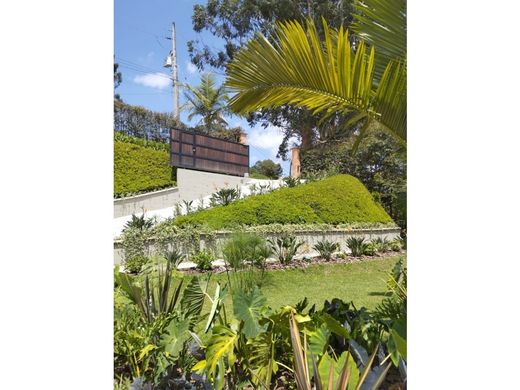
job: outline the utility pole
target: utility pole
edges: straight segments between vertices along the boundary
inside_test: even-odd
[[[172,68],[173,92],[173,115],[176,120],[180,122],[179,95],[178,70],[177,64],[176,41],[176,36],[175,21],[172,24],[172,34],[171,38],[167,38],[172,40],[172,49],[168,57],[164,66]]]
[[[173,62],[172,66],[173,80],[173,103],[174,107],[173,108],[174,118],[178,121],[180,120],[179,113],[179,101],[178,70],[177,63],[176,40],[176,34],[175,21],[172,24],[172,57]]]

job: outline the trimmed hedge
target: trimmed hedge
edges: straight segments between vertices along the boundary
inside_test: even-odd
[[[296,224],[323,223],[335,225],[345,223],[361,222],[374,223],[393,223],[392,219],[379,204],[375,202],[370,193],[359,180],[349,175],[337,175],[319,181],[301,185],[291,188],[283,188],[267,194],[249,197],[235,202],[227,206],[220,206],[176,218],[174,224],[180,226],[189,225],[206,225],[213,229],[231,228],[242,225]]]
[[[169,166],[169,152],[165,150],[156,150],[150,147],[138,145],[134,143],[114,141],[114,197],[120,197],[170,187],[176,185],[173,176],[173,168]]]

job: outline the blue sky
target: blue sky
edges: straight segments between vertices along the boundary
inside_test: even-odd
[[[165,38],[171,36],[171,22],[176,23],[179,82],[195,85],[199,83],[200,72],[190,62],[186,41],[197,39],[215,48],[221,47],[221,43],[209,33],[198,34],[193,31],[191,19],[194,4],[205,4],[205,1],[189,0],[115,0],[114,43],[115,57],[124,80],[117,90],[123,100],[128,104],[139,105],[158,112],[172,112],[172,84],[170,78],[170,69],[163,67],[164,61],[171,48],[171,41]],[[263,159],[270,158],[282,164],[286,175],[289,171],[289,163],[274,158],[282,138],[278,129],[257,127],[251,129],[244,119],[233,116],[227,118],[229,124],[233,126],[240,125],[247,131],[250,148],[250,164]],[[187,113],[183,112],[180,117],[185,123],[196,124],[199,118],[194,118],[190,123],[187,119]],[[216,74],[218,80],[222,82],[223,76]],[[185,100],[181,93],[181,106]]]

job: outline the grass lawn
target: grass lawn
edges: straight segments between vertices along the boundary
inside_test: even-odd
[[[386,290],[386,282],[388,274],[400,257],[394,256],[382,259],[368,260],[356,263],[319,265],[311,266],[307,269],[277,270],[269,271],[266,283],[262,290],[267,299],[269,306],[274,309],[287,305],[294,305],[306,296],[311,307],[315,302],[318,309],[322,308],[323,303],[326,299],[339,298],[348,302],[352,300],[357,308],[364,306],[373,310],[384,297]],[[232,313],[232,304],[229,295],[225,303],[227,314]],[[227,279],[225,274],[215,275],[214,279],[225,283]],[[209,295],[214,293],[214,284],[210,283]],[[210,307],[207,303],[203,311],[209,311]]]

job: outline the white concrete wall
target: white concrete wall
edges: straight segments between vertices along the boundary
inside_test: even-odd
[[[177,168],[177,183],[179,190],[179,200],[195,200],[213,193],[223,188],[233,188],[244,185],[249,179],[249,178],[214,173]]]
[[[345,251],[349,250],[346,244],[346,239],[352,236],[363,237],[367,240],[372,240],[379,237],[389,240],[399,239],[400,233],[400,228],[382,228],[378,229],[367,229],[345,230],[317,231],[303,231],[294,233],[298,240],[305,242],[299,249],[298,254],[304,254],[313,252],[313,248],[319,241],[326,240],[339,243],[341,250]],[[120,240],[114,240],[114,264],[121,264],[124,258],[124,252]],[[228,232],[216,232],[216,245],[220,248],[223,242],[232,234]],[[150,242],[148,249],[149,253],[154,254],[154,249],[153,242]],[[203,237],[201,237],[201,248],[205,247],[205,242]],[[277,236],[277,234],[269,234],[265,238],[272,238]]]
[[[243,185],[252,179],[242,177],[198,171],[177,168],[177,187],[124,198],[114,199],[114,218],[118,218],[140,213],[144,209],[148,211],[163,209],[171,207],[184,200],[188,201],[195,200],[205,197],[214,193],[222,188],[232,188]]]
[[[114,218],[116,218],[141,213],[143,209],[148,210],[162,209],[163,208],[172,206],[179,201],[179,188],[175,187],[129,197],[124,198],[114,199]]]

